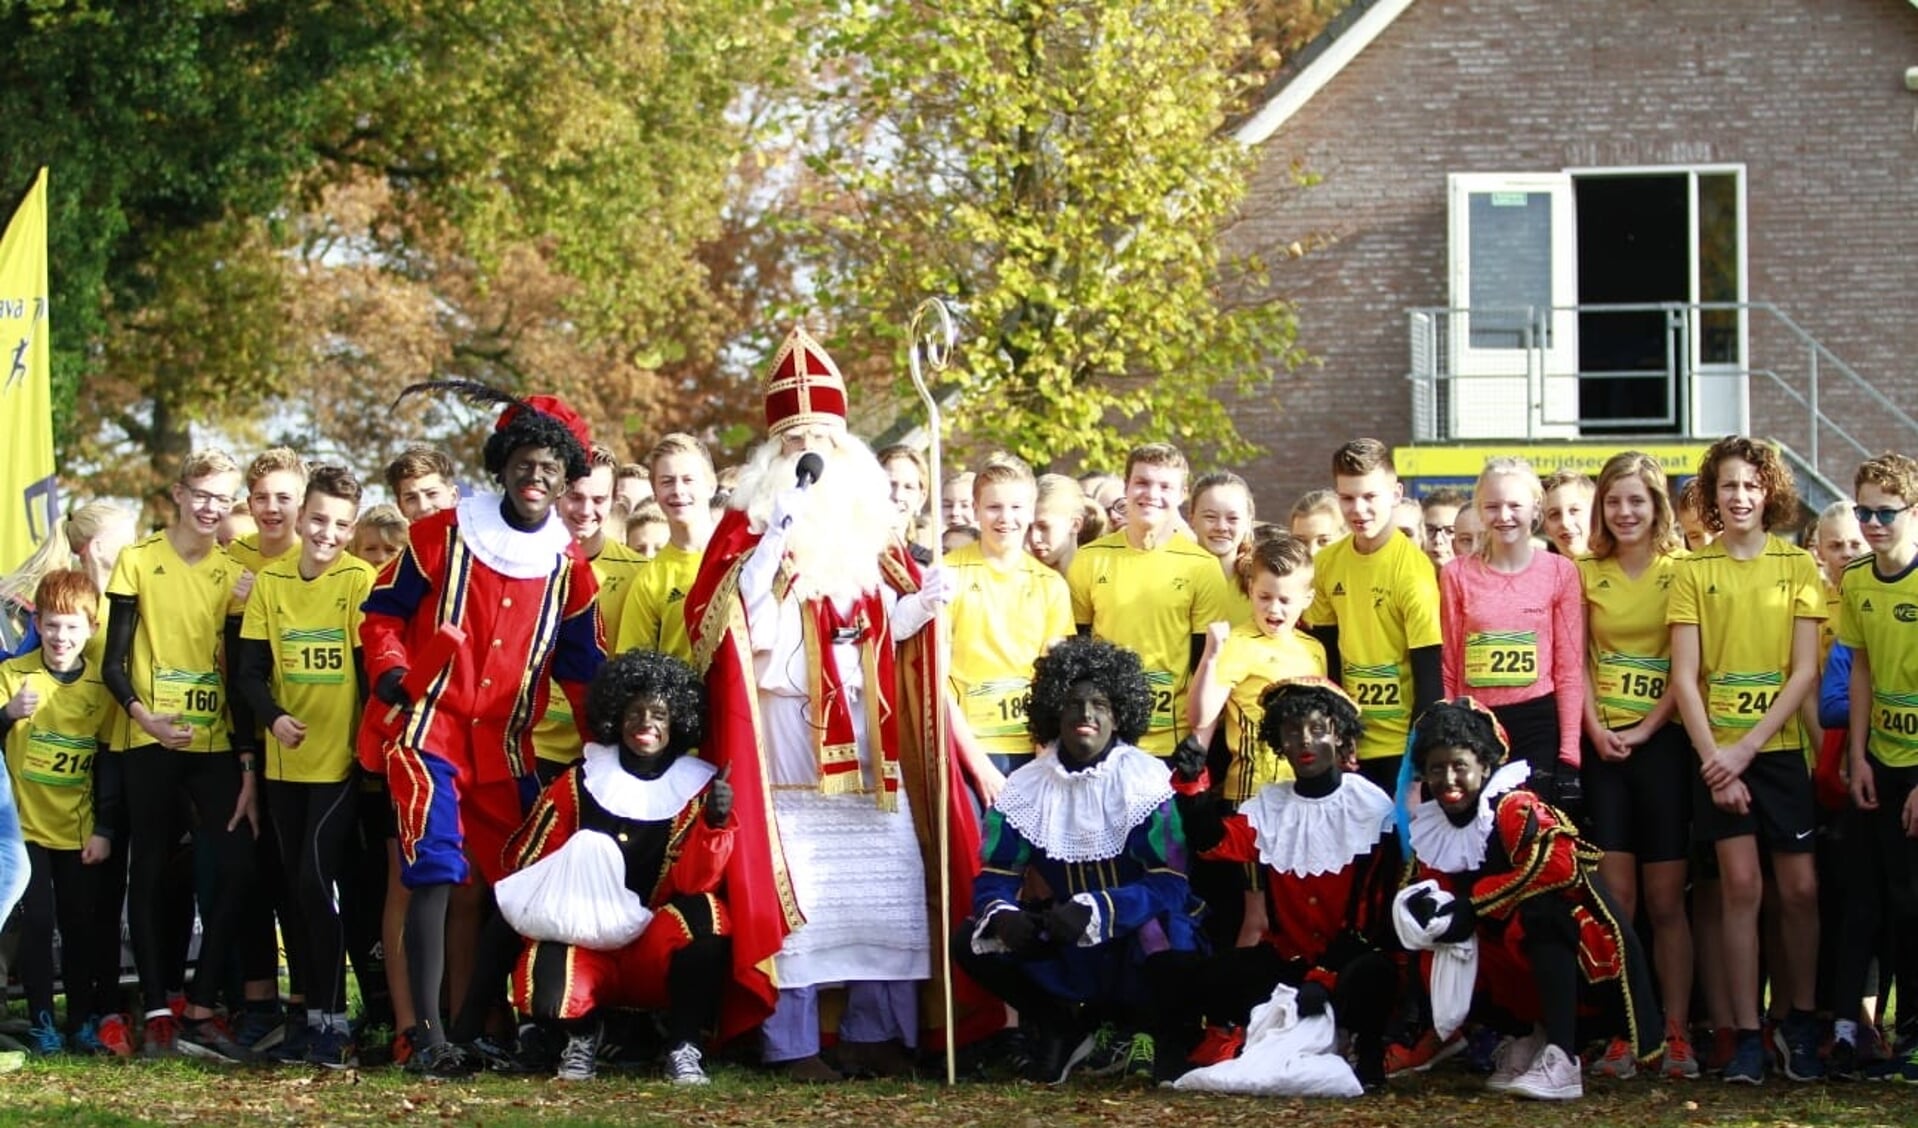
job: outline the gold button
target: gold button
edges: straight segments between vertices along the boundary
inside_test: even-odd
[[[627,833],[622,832],[617,835],[618,841],[623,842],[629,841]]]
[[[502,607],[510,608],[513,604],[513,600],[509,597],[504,597],[501,602]]]
[[[1319,899],[1315,896],[1308,896],[1308,904],[1315,905],[1319,904]]]
[[[492,683],[492,679],[486,678],[479,683],[482,688],[490,687]]]
[[[503,643],[499,638],[492,641],[492,647],[496,649],[502,647]]]

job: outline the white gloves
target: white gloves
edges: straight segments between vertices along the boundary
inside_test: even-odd
[[[920,590],[898,600],[892,612],[891,624],[894,641],[904,641],[914,636],[932,620],[939,609],[950,604],[952,583],[949,572],[943,566],[928,569],[923,578]]]

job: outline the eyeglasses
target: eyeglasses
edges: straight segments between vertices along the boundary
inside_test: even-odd
[[[1428,539],[1436,539],[1442,536],[1450,538],[1455,536],[1455,527],[1451,525],[1443,525],[1425,524],[1424,529]]]
[[[231,506],[236,499],[231,495],[215,493],[196,489],[187,491],[191,508],[203,508],[217,504]]]
[[[1869,507],[1861,505],[1853,505],[1853,513],[1861,526],[1875,521],[1882,526],[1888,526],[1900,515],[1911,509],[1911,505],[1900,507]]]

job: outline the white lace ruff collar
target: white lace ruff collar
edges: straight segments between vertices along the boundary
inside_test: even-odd
[[[1174,795],[1166,762],[1121,742],[1097,765],[1080,771],[1067,771],[1054,747],[1010,776],[995,805],[1007,823],[1054,860],[1073,863],[1107,860],[1120,854],[1131,831]]]
[[[557,557],[566,553],[573,538],[556,511],[550,511],[544,526],[529,532],[520,531],[507,524],[500,510],[502,499],[499,495],[477,492],[459,500],[457,512],[461,538],[478,559],[494,570],[510,578],[525,579],[544,577],[553,572]]]
[[[1480,792],[1477,815],[1463,827],[1453,824],[1435,799],[1427,800],[1414,809],[1410,818],[1410,836],[1414,854],[1422,863],[1440,872],[1453,874],[1477,870],[1483,863],[1494,819],[1493,807],[1499,797],[1525,783],[1531,774],[1531,764],[1521,760],[1506,764],[1492,775]]]
[[[1393,798],[1361,775],[1343,774],[1338,788],[1324,797],[1301,796],[1291,781],[1267,785],[1239,810],[1255,833],[1261,862],[1274,870],[1301,878],[1340,871],[1374,848],[1395,823]]]
[[[664,821],[672,818],[685,808],[688,802],[700,793],[718,772],[712,763],[690,755],[681,755],[657,779],[643,780],[627,772],[620,766],[618,747],[588,742],[584,747],[584,758],[580,769],[586,789],[601,806],[617,817],[638,821]]]

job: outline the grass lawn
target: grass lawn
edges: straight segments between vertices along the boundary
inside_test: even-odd
[[[300,1069],[212,1069],[188,1062],[134,1063],[73,1059],[29,1062],[23,1070],[0,1077],[0,1124],[58,1124],[79,1127],[132,1124],[672,1125],[676,1128],[733,1124],[880,1125],[886,1128],[964,1128],[975,1125],[1053,1128],[1063,1125],[1309,1125],[1313,1128],[1467,1128],[1526,1124],[1552,1128],[1605,1125],[1658,1126],[1918,1126],[1918,1088],[1890,1084],[1800,1085],[1774,1080],[1756,1089],[1704,1081],[1686,1084],[1640,1080],[1618,1083],[1589,1082],[1584,1101],[1547,1106],[1484,1094],[1476,1077],[1452,1072],[1396,1083],[1387,1096],[1347,1102],[1302,1102],[1174,1094],[1113,1082],[1077,1080],[1058,1091],[1021,1085],[860,1083],[821,1089],[776,1083],[755,1072],[720,1066],[711,1087],[679,1090],[652,1079],[610,1076],[584,1085],[490,1075],[467,1082],[427,1084],[392,1070],[330,1073]]]

